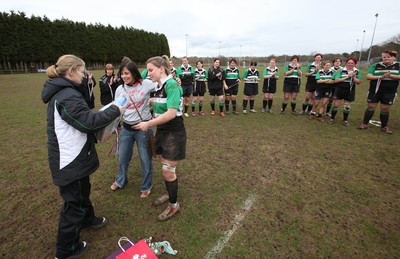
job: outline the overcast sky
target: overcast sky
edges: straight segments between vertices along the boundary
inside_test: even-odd
[[[124,0],[109,1],[99,0],[80,0],[58,1],[42,0],[38,1],[26,0],[2,1],[0,8],[1,12],[22,11],[29,16],[46,16],[51,20],[64,18],[74,21],[118,27],[122,25],[147,31],[165,34],[169,42],[171,54],[178,57],[186,55],[191,56],[216,56],[221,55],[229,57],[248,56],[262,56],[287,54],[334,53],[351,52],[362,47],[366,49],[370,46],[376,20],[377,24],[373,44],[381,43],[400,33],[400,0],[365,0],[361,1],[341,0],[334,1],[306,0],[301,1],[269,0],[238,1],[232,0],[200,0],[192,1],[150,0],[146,1]],[[379,13],[378,19],[374,16]]]

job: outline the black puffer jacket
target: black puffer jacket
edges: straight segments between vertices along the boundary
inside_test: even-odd
[[[109,124],[120,115],[119,107],[113,105],[105,111],[96,113],[91,110],[86,102],[82,93],[78,91],[80,86],[73,82],[65,78],[61,77],[47,80],[42,91],[42,99],[44,103],[48,103],[47,117],[48,149],[48,153],[50,169],[52,173],[54,183],[59,186],[65,186],[76,180],[86,176],[94,172],[99,167],[99,162],[96,151],[95,146],[96,139],[93,133]]]

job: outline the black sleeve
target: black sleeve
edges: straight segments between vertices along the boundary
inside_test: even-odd
[[[117,81],[115,82],[111,85],[112,93],[112,94],[115,99],[115,93],[117,88],[121,85],[120,82]]]
[[[92,75],[93,87],[95,87],[97,82],[96,81],[94,77]]]
[[[211,68],[208,70],[208,80],[213,81],[218,79],[216,75],[215,74],[215,70]]]
[[[64,99],[56,100],[56,105],[57,109],[63,120],[76,129],[84,133],[93,133],[109,124],[120,115],[119,107],[112,105],[104,111],[100,112],[93,112],[89,107],[85,101],[79,94],[70,95]]]
[[[220,67],[220,69],[222,76],[221,80],[225,80],[226,78],[226,72],[222,69]]]
[[[99,82],[100,91],[103,93],[107,93],[111,91],[110,90],[108,83],[109,79],[108,77],[102,77]]]

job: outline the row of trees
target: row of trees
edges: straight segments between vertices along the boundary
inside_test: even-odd
[[[154,33],[123,26],[116,28],[99,24],[87,25],[82,22],[75,22],[65,19],[50,21],[46,16],[42,18],[34,16],[28,17],[22,12],[16,13],[12,11],[8,13],[4,12],[0,13],[0,36],[2,40],[0,47],[0,72],[24,72],[35,71],[40,68],[46,68],[50,64],[54,64],[59,56],[69,53],[82,57],[91,69],[101,68],[107,63],[119,64],[123,56],[129,56],[140,64],[145,62],[149,57],[163,54],[170,55],[170,51],[167,38],[164,34]],[[400,33],[381,44],[372,46],[371,56],[378,59],[383,51],[388,49],[400,51]],[[264,64],[271,58],[276,58],[278,63],[286,63],[291,58],[286,55],[276,56],[272,55],[268,57],[240,57],[239,62],[254,60]],[[360,51],[350,53],[332,54],[323,53],[325,60],[338,57],[345,59],[350,56],[360,57]],[[312,60],[314,52],[309,55],[300,55],[300,61],[304,63]],[[367,59],[369,48],[361,53],[363,62]],[[220,57],[223,65],[230,57]],[[191,60],[204,59],[209,58],[191,57]],[[372,58],[371,63],[377,60]]]
[[[3,41],[0,45],[0,71],[4,70],[21,72],[25,72],[41,68],[45,68],[50,64],[54,64],[58,57],[64,54],[74,54],[84,59],[89,67],[102,67],[106,63],[111,63],[118,64],[121,60],[123,56],[128,56],[139,63],[144,62],[150,57],[165,54],[170,56],[170,51],[167,38],[164,34],[146,32],[146,31],[123,26],[116,28],[109,25],[105,26],[100,24],[88,25],[82,22],[75,22],[65,19],[50,21],[46,16],[42,18],[34,16],[28,17],[22,12],[16,13],[12,11],[9,13],[4,12],[0,13],[0,37]]]

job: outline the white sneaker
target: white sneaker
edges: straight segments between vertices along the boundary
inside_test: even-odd
[[[247,114],[247,111],[245,110],[243,110],[243,114]]]
[[[188,113],[184,113],[185,118],[186,117],[189,117]]]
[[[254,113],[258,112],[254,109],[251,109],[250,112]]]

